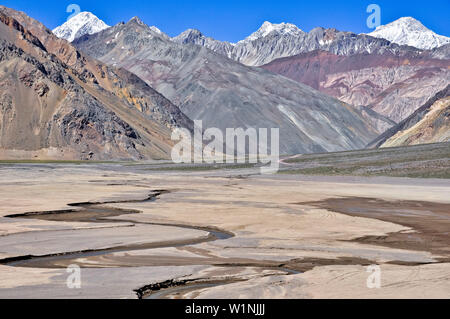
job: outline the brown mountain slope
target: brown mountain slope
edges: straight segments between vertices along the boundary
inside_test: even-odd
[[[381,147],[390,147],[405,146],[423,144],[441,143],[450,141],[450,97],[446,97],[446,98],[436,101],[422,120],[411,128],[399,132],[384,143]]]
[[[391,53],[379,54],[359,54],[347,56],[340,56],[326,51],[315,51],[295,56],[276,60],[262,67],[264,68],[310,86],[350,104],[357,105],[364,105],[398,123],[405,119],[450,82],[450,60],[441,60],[432,58],[429,54],[416,55],[416,54],[397,56]]]
[[[192,122],[174,105],[136,76],[128,71],[107,66],[82,54],[64,40],[59,39],[41,24],[22,13],[0,6],[0,145],[2,158],[24,158],[35,157],[73,159],[133,159],[168,158],[173,144],[170,138],[172,128],[179,126],[192,127]]]
[[[401,123],[386,132],[369,145],[371,147],[392,147],[445,142],[450,141],[450,84],[445,89],[436,94],[433,98],[428,101],[413,114]]]

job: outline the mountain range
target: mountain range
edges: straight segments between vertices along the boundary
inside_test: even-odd
[[[400,46],[408,46],[423,50],[432,50],[450,43],[450,37],[439,35],[427,28],[419,21],[411,17],[403,17],[391,23],[379,27],[370,34],[357,34],[350,32],[344,32],[333,29],[316,28],[309,32],[305,32],[293,24],[287,23],[274,24],[267,21],[255,32],[237,43],[216,40],[206,36],[196,29],[189,29],[170,39],[178,43],[201,45],[237,61],[250,66],[258,66],[266,64],[276,59],[295,55],[316,50],[322,50],[341,55],[348,55],[364,53],[374,54],[382,54],[386,53],[401,54],[412,50],[397,47]],[[92,13],[82,12],[54,30],[56,35],[67,40],[71,41],[84,35],[99,32],[109,27]],[[156,27],[152,26],[153,30],[168,39],[171,38]]]
[[[179,107],[188,116],[194,120],[202,120],[205,127],[216,127],[220,129],[244,127],[265,128],[280,128],[280,152],[285,153],[306,153],[343,150],[365,146],[372,137],[380,133],[374,125],[365,119],[360,110],[317,91],[307,86],[260,68],[246,66],[199,45],[178,43],[161,36],[136,17],[126,23],[122,23],[93,35],[86,35],[72,42],[76,47],[87,54],[107,64],[127,69],[137,75]]]
[[[265,21],[260,29],[236,44],[219,41],[205,36],[198,30],[190,29],[171,39],[158,29],[154,27],[165,39],[182,44],[193,44],[200,45],[229,58],[249,66],[260,66],[269,71],[277,73],[312,87],[347,103],[357,106],[365,106],[397,123],[403,120],[449,83],[450,77],[450,59],[448,49],[450,39],[436,34],[411,17],[406,17],[379,28],[369,35],[344,32],[333,29],[314,28],[309,34],[290,23],[273,24]],[[390,127],[389,122],[383,121],[377,129],[382,130]],[[423,49],[435,48],[432,52]]]
[[[260,66],[269,63],[275,59],[292,56],[317,50],[324,50],[339,55],[349,55],[365,53],[374,54],[378,54],[391,53],[397,55],[402,55],[408,53],[420,54],[421,50],[410,47],[403,47],[384,39],[375,38],[367,35],[358,35],[351,32],[345,32],[334,29],[326,29],[319,27],[307,33],[290,24],[275,25],[265,22],[261,28],[255,33],[246,39],[235,44],[226,42],[222,42],[206,37],[197,30],[189,30],[174,38],[173,41],[186,44],[189,43],[201,45],[241,63],[250,66]],[[273,30],[269,32],[266,30]]]
[[[306,33],[293,24],[265,22],[259,30],[237,43],[219,41],[203,35],[200,31],[190,29],[173,38],[153,26],[148,26],[137,17],[110,27],[90,12],[82,12],[52,31],[24,13],[0,5],[0,158],[96,159],[101,160],[117,159],[132,160],[169,158],[172,146],[171,133],[175,128],[182,127],[192,130],[194,120],[203,120],[204,127],[233,128],[280,128],[280,152],[285,154],[339,151],[364,148],[369,144],[379,146],[448,140],[448,98],[443,95],[450,81],[449,38],[437,35],[412,18],[402,18],[367,35],[321,28]],[[413,131],[414,137],[404,137]]]
[[[418,21],[412,18],[401,18],[395,22],[379,28],[371,34],[366,35],[340,31],[333,29],[316,28],[309,32],[304,32],[295,25],[287,23],[275,24],[264,22],[260,29],[245,39],[237,43],[221,42],[205,36],[198,30],[190,29],[173,38],[174,41],[181,43],[191,43],[205,46],[210,49],[244,64],[252,66],[261,66],[279,58],[292,56],[317,50],[327,51],[338,55],[369,54],[384,54],[389,53],[397,55],[409,54],[413,53],[418,54],[421,49],[433,49],[450,43],[450,38],[438,35],[425,27]],[[403,47],[406,45],[411,47]]]

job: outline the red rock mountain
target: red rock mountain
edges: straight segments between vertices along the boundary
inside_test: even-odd
[[[442,60],[434,58],[427,51],[419,55],[415,54],[398,56],[391,53],[379,54],[358,54],[347,56],[343,56],[323,51],[314,51],[290,57],[279,59],[263,66],[264,69],[280,74],[299,82],[303,83],[350,104],[366,106],[398,123],[409,116],[450,82],[450,60]]]

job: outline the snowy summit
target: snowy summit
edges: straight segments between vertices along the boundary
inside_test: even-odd
[[[109,26],[93,14],[89,12],[82,12],[77,15],[73,17],[66,22],[62,25],[53,30],[53,33],[60,38],[66,39],[71,42],[80,37],[87,34],[93,34],[109,28]]]
[[[305,33],[296,26],[296,25],[288,23],[275,24],[265,21],[258,31],[255,32],[248,37],[244,40],[242,41],[253,41],[258,39],[263,38],[274,32],[283,35],[296,35]]]
[[[389,24],[378,27],[374,32],[367,34],[374,37],[381,38],[400,45],[409,45],[421,49],[430,50],[444,45],[450,43],[450,38],[445,36],[439,35],[427,28],[419,21],[411,17],[403,17]]]

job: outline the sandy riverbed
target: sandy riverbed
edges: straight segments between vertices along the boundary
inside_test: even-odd
[[[450,181],[394,178],[276,176],[255,176],[251,170],[224,170],[208,172],[179,172],[161,173],[141,169],[137,166],[105,165],[14,165],[1,167],[0,194],[0,259],[63,254],[42,259],[0,265],[0,298],[136,298],[138,288],[173,280],[176,286],[159,296],[183,298],[243,298],[247,297],[280,298],[384,298],[389,297],[450,298],[450,254],[448,247],[449,197]],[[91,221],[78,218],[10,218],[6,216],[28,213],[81,209],[66,204],[86,202],[107,203],[106,207],[134,212],[126,215],[103,216],[102,220]],[[81,265],[82,289],[67,289],[66,265]],[[382,283],[381,289],[367,289],[367,265],[380,264]],[[154,190],[168,190],[153,201],[145,200]],[[205,240],[213,230],[233,235]],[[88,254],[74,254],[86,251],[95,252]],[[186,289],[185,281],[194,286]]]

